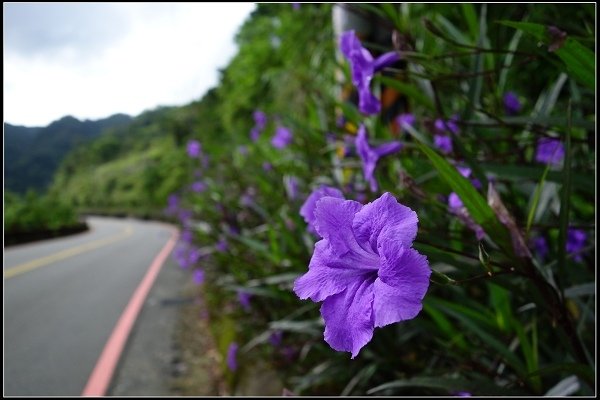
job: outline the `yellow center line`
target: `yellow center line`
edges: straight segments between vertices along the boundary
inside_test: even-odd
[[[57,253],[36,259],[5,270],[4,273],[4,279],[8,279],[22,274],[52,263],[98,248],[131,236],[133,232],[133,229],[129,224],[123,231],[118,234],[106,238],[100,239],[64,250]]]

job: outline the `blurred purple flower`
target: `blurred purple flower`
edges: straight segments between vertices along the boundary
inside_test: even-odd
[[[294,176],[286,176],[288,175],[284,176],[283,181],[287,196],[290,200],[294,200],[297,198],[298,194],[298,178]]]
[[[451,153],[453,149],[452,139],[450,136],[446,135],[441,135],[435,134],[434,137],[434,144],[442,153],[447,154]]]
[[[272,164],[268,162],[264,162],[262,165],[263,170],[266,172],[268,172],[272,170],[273,168]]]
[[[281,345],[283,336],[283,331],[279,330],[276,330],[271,333],[269,337],[269,341],[272,346],[277,347]]]
[[[168,215],[175,215],[178,213],[179,209],[180,200],[179,196],[175,194],[168,195],[167,206],[164,212]]]
[[[193,238],[193,233],[188,229],[186,229],[182,231],[181,236],[180,238],[182,242],[189,244],[192,242]]]
[[[265,128],[267,123],[267,117],[265,113],[259,110],[255,110],[253,114],[253,117],[255,122],[255,126],[259,128],[261,130]]]
[[[573,259],[578,262],[584,261],[581,252],[582,252],[586,244],[587,239],[587,235],[585,231],[580,229],[568,228],[567,234],[566,251],[573,255]]]
[[[504,94],[503,100],[505,111],[507,115],[515,115],[521,110],[522,106],[518,98],[514,92],[510,91]]]
[[[460,131],[458,124],[459,116],[454,114],[450,119],[445,121],[442,119],[436,119],[434,123],[435,130],[439,133],[447,133],[449,132],[457,135]]]
[[[349,60],[351,67],[352,82],[358,91],[359,97],[359,110],[364,114],[368,115],[380,113],[381,107],[380,101],[371,93],[370,87],[370,83],[375,73],[384,68],[393,64],[400,59],[398,52],[389,52],[382,55],[375,59],[368,50],[364,48],[353,30],[342,33],[340,40],[340,48],[345,57]]]
[[[228,243],[226,239],[224,238],[222,238],[216,243],[215,248],[218,252],[225,253],[228,249]]]
[[[415,117],[413,114],[409,113],[404,113],[395,118],[398,125],[402,128],[404,128],[404,125],[409,125],[407,126],[413,127],[415,123]]]
[[[244,145],[240,145],[239,147],[238,145],[238,153],[244,156],[248,154],[248,147]]]
[[[205,183],[201,181],[196,181],[198,182],[194,182],[191,186],[192,191],[196,193],[200,193],[206,190],[206,185]]]
[[[325,322],[324,340],[335,350],[351,352],[353,358],[357,356],[361,348],[371,340],[375,327],[381,327],[397,322],[414,318],[422,310],[422,300],[428,290],[431,271],[426,258],[411,247],[416,236],[418,220],[416,213],[409,208],[400,204],[390,193],[384,193],[380,198],[363,206],[358,202],[331,197],[324,197],[317,203],[315,213],[315,227],[323,239],[316,243],[307,273],[298,278],[294,284],[294,292],[302,299],[308,298],[316,302],[324,301],[320,311]]]
[[[374,173],[378,160],[382,157],[397,152],[402,148],[402,144],[400,142],[394,141],[383,144],[375,148],[370,147],[368,143],[366,128],[361,124],[358,130],[358,133],[355,142],[358,153],[362,161],[363,173],[366,181],[369,182],[371,192],[376,192],[378,189],[378,185],[376,180],[374,177]]]
[[[315,213],[317,202],[322,198],[327,196],[331,196],[337,198],[344,199],[343,193],[339,190],[335,188],[323,185],[316,189],[309,195],[300,209],[300,214],[304,219],[308,226],[307,230],[313,234],[317,234],[317,232],[314,225],[316,220]]]
[[[472,171],[469,167],[465,167],[457,166],[458,171],[466,178],[470,178]],[[481,189],[482,187],[481,182],[477,179],[472,177],[471,182],[476,189]]]
[[[204,272],[204,270],[199,268],[197,269],[195,269],[193,273],[193,281],[196,285],[200,285],[205,282],[204,281],[205,277]]]
[[[300,3],[292,3],[292,6],[294,10],[299,10],[300,8]]]
[[[543,260],[547,255],[549,251],[549,248],[546,239],[542,236],[540,236],[535,238],[533,242],[533,246],[535,251],[539,257],[539,258]]]
[[[453,395],[460,397],[470,397],[473,395],[469,392],[464,391],[461,391],[457,392]]]
[[[181,268],[186,269],[196,264],[200,258],[202,254],[199,249],[192,245],[185,244],[181,244],[176,247],[173,253],[173,258],[177,261]]]
[[[346,123],[346,119],[344,115],[339,115],[336,119],[336,127],[338,128],[342,128],[344,127]]]
[[[564,147],[560,140],[558,139],[543,137],[538,140],[535,158],[538,162],[552,165],[557,167],[561,163],[564,157]]]
[[[196,140],[190,140],[187,145],[187,152],[190,158],[199,158],[201,154],[201,144]]]
[[[459,196],[455,192],[451,192],[448,198],[448,208],[449,212],[455,215],[469,228],[475,232],[477,240],[482,240],[485,235],[485,232],[481,226],[476,223],[471,217]],[[468,177],[472,171],[469,168],[458,167],[459,171],[463,176]]]
[[[253,114],[253,118],[255,122],[255,124],[250,132],[250,137],[252,141],[257,141],[260,135],[266,127],[267,122],[267,118],[266,114],[259,110],[255,110]]]
[[[236,342],[232,342],[229,346],[227,354],[227,358],[226,360],[228,368],[232,371],[236,371],[238,366],[237,363],[237,354],[239,346]]]
[[[272,139],[271,142],[274,147],[278,149],[282,149],[292,143],[293,137],[291,131],[287,128],[282,126],[278,126],[276,130],[275,134]]]
[[[251,308],[250,304],[250,300],[252,296],[251,294],[243,290],[238,290],[237,293],[237,297],[239,302],[243,309],[247,312],[249,312]]]

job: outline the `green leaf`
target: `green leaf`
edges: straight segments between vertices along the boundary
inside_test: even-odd
[[[593,386],[595,379],[595,372],[593,368],[589,366],[583,364],[575,363],[559,363],[557,364],[553,364],[532,372],[527,375],[530,377],[537,376],[556,375],[565,373],[570,373],[575,374],[584,380],[588,383]]]
[[[569,128],[566,133],[565,144],[565,152],[563,168],[563,181],[561,195],[561,203],[559,217],[559,234],[558,243],[559,247],[558,252],[558,271],[557,282],[561,291],[564,287],[564,280],[566,277],[566,251],[567,233],[569,222],[570,205],[571,183],[571,129]],[[570,119],[571,113],[571,103],[569,100],[567,114]]]
[[[422,152],[423,151],[443,178],[458,195],[469,212],[470,215],[477,224],[481,225],[489,237],[503,249],[507,254],[512,255],[513,251],[509,235],[507,230],[498,220],[492,209],[474,187],[471,182],[461,175],[457,169],[437,153],[420,142],[416,143]]]
[[[369,395],[386,390],[398,388],[421,387],[441,390],[450,395],[454,395],[459,392],[468,392],[475,395],[513,395],[525,394],[518,389],[514,389],[498,386],[493,381],[486,379],[478,379],[470,380],[463,378],[429,377],[414,377],[416,378],[398,380],[386,383],[366,391]]]
[[[430,278],[431,282],[442,285],[455,285],[456,281],[455,280],[440,272],[433,270],[432,271]]]
[[[477,17],[475,9],[472,3],[462,3],[461,6],[464,18],[467,23],[471,37],[474,43],[478,36],[478,28]]]
[[[525,235],[528,236],[529,232],[535,216],[541,193],[543,187],[545,182],[546,176],[550,168],[550,164],[548,164],[545,169],[541,179],[537,185],[531,202],[531,206],[528,214]]]
[[[595,53],[571,37],[567,37],[562,46],[554,52],[563,62],[568,73],[579,82],[590,88],[595,89]],[[532,35],[537,39],[546,44],[550,44],[551,40],[548,34],[546,26],[539,24],[525,22],[505,21],[499,21],[500,24],[521,30]]]

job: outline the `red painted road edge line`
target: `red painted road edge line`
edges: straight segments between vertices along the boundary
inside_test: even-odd
[[[147,272],[134,293],[112,332],[110,337],[105,346],[83,391],[82,396],[103,396],[105,395],[128,337],[147,296],[164,262],[172,250],[176,243],[178,235],[177,231],[173,231],[171,238],[152,262]]]

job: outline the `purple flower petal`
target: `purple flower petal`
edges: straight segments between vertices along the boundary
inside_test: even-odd
[[[405,113],[400,115],[395,119],[397,123],[400,127],[404,127],[406,125],[413,127],[415,123],[415,117],[413,114],[409,113]]]
[[[372,282],[364,281],[355,281],[342,292],[326,299],[321,308],[321,312],[326,325],[324,336],[326,342],[334,349],[340,351],[348,351],[352,353],[352,358],[356,357],[361,348],[365,346],[371,339],[373,335],[373,317],[372,313],[374,296]]]
[[[316,233],[316,231],[314,228],[316,203],[323,197],[329,196],[337,198],[344,199],[344,196],[341,191],[335,188],[327,186],[321,186],[313,191],[306,200],[302,206],[300,210],[300,214],[304,219],[308,225],[309,231]]]
[[[204,270],[200,269],[195,269],[193,275],[193,282],[197,285],[201,285],[204,281],[205,279]]]
[[[292,142],[293,138],[291,131],[287,127],[279,126],[276,130],[275,134],[271,141],[273,146],[278,149],[282,149],[288,146]]]
[[[229,347],[228,349],[227,356],[227,365],[230,370],[233,371],[237,370],[237,354],[239,346],[236,342],[232,342]]]
[[[355,140],[355,144],[359,155],[361,159],[363,168],[363,173],[366,181],[369,182],[371,192],[376,192],[378,189],[378,185],[376,180],[374,177],[374,171],[380,158],[386,155],[399,151],[402,147],[401,143],[397,142],[392,142],[381,145],[374,149],[369,146],[367,136],[366,128],[361,124],[358,130],[357,136]]]
[[[187,152],[190,158],[196,158],[200,157],[201,153],[201,144],[196,140],[190,140],[187,145]]]
[[[392,65],[401,59],[397,52],[388,52],[383,54],[375,59],[373,63],[373,67],[374,71],[379,71],[387,67]]]
[[[381,248],[382,252],[382,266],[379,272],[379,278],[374,282],[375,298],[373,306],[376,327],[382,327],[397,322],[413,318],[422,310],[422,300],[428,290],[431,271],[428,265],[427,258],[413,249],[404,249],[392,240]]]
[[[504,94],[503,100],[505,111],[507,115],[515,115],[521,110],[522,106],[518,98],[514,92],[508,92]]]
[[[447,154],[451,153],[453,149],[452,138],[446,135],[436,135],[438,134],[434,135],[434,144],[442,153]]]
[[[464,205],[460,198],[455,192],[451,192],[448,198],[448,205],[450,209],[458,209],[463,207]]]
[[[317,232],[322,238],[327,239],[329,243],[337,254],[341,254],[356,246],[356,242],[352,229],[352,222],[356,213],[363,207],[360,203],[350,200],[345,200],[332,197],[323,197],[317,202],[315,210],[315,227]]]
[[[396,239],[406,247],[411,247],[417,233],[418,218],[415,212],[408,207],[401,205],[390,193],[386,193],[374,201],[363,206],[361,210],[356,213],[352,226],[357,241],[365,248],[374,252],[378,250],[380,235],[383,229],[392,229],[397,236]]]
[[[535,158],[537,162],[548,164],[555,166],[559,166],[564,157],[564,147],[560,140],[552,138],[547,138],[545,137],[538,140]]]
[[[294,283],[294,291],[298,296],[302,300],[309,298],[313,301],[318,302],[343,291],[349,286],[357,282],[364,280],[364,275],[376,270],[377,258],[372,259],[360,260],[360,256],[356,256],[347,258],[338,257],[325,240],[321,240],[315,244],[314,252],[310,262],[308,272],[297,279]]]

